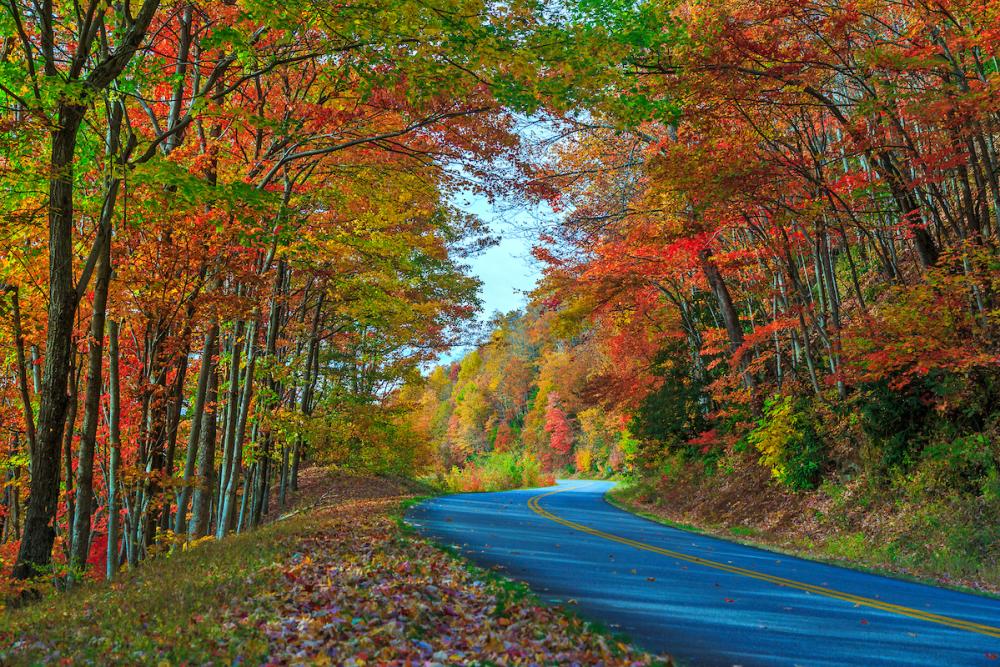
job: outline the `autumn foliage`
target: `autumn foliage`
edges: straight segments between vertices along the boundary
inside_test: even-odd
[[[512,118],[501,99],[517,86],[491,86],[499,65],[493,56],[510,38],[503,26],[524,11],[487,12],[476,2],[456,2],[446,13],[407,0],[374,3],[146,2],[134,3],[8,2],[1,11],[0,133],[0,350],[0,475],[0,569],[20,580],[42,575],[67,584],[82,576],[104,576],[199,539],[252,529],[287,505],[304,462],[404,473],[427,463],[431,453],[385,402],[392,391],[450,344],[477,307],[477,281],[465,273],[463,260],[491,242],[481,222],[453,208],[451,194],[462,189],[500,189],[522,172]],[[506,161],[502,174],[490,160]]]
[[[1000,426],[1000,337],[997,301],[1000,221],[998,11],[991,2],[722,2],[579,3],[569,19],[580,30],[578,56],[568,55],[589,97],[586,112],[559,115],[546,159],[537,164],[531,187],[562,213],[561,221],[544,229],[534,254],[546,272],[521,327],[544,327],[544,342],[519,355],[534,376],[517,411],[489,413],[520,426],[520,442],[551,465],[569,465],[563,453],[593,450],[598,474],[622,468],[655,485],[653,496],[664,492],[666,480],[697,478],[695,485],[709,496],[720,474],[740,476],[792,493],[863,486],[878,499],[891,498],[920,525],[961,525],[963,550],[995,553],[998,535],[974,518],[997,512]],[[618,443],[602,457],[582,435],[592,428]],[[502,371],[486,370],[476,385],[485,398]],[[493,340],[479,350],[480,356],[508,354],[505,342]]]

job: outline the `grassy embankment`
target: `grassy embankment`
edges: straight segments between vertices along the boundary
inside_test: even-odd
[[[412,483],[380,478],[359,478],[317,472],[313,492],[300,500],[299,510],[258,530],[154,560],[112,583],[91,582],[68,594],[56,594],[26,608],[0,612],[0,664],[301,664],[361,665],[444,664],[656,664],[656,659],[615,639],[558,608],[541,605],[524,587],[477,569],[401,527],[401,509],[420,492]]]
[[[747,460],[731,469],[676,466],[669,477],[620,485],[608,497],[613,504],[664,523],[782,552],[860,569],[989,594],[1000,594],[1000,545],[995,515],[988,511],[992,500],[981,495],[944,492],[940,486],[921,486],[919,475],[893,484],[862,478],[838,483],[828,480],[812,490],[792,492],[769,480],[767,472],[746,456]]]

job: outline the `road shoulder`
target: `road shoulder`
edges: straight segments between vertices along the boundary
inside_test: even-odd
[[[638,501],[630,492],[629,487],[619,484],[604,493],[604,501],[611,506],[657,524],[691,533],[708,536],[736,544],[747,546],[785,556],[790,556],[818,563],[826,564],[875,575],[996,599],[1000,599],[1000,591],[984,586],[970,586],[949,579],[916,573],[902,568],[882,563],[876,564],[835,556],[822,552],[756,539],[738,526],[700,525],[689,523],[690,519],[686,517],[682,520],[665,507]]]

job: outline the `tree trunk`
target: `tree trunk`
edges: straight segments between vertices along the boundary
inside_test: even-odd
[[[38,441],[32,457],[32,472],[23,538],[12,574],[15,578],[24,579],[40,574],[49,565],[55,534],[54,525],[58,504],[60,475],[59,458],[69,401],[67,390],[72,348],[72,338],[77,301],[73,277],[72,225],[73,221],[73,161],[78,131],[84,117],[85,107],[64,105],[59,110],[59,128],[53,133],[50,166],[52,173],[49,185],[49,289],[48,325],[37,435]]]
[[[218,325],[214,325],[216,334],[212,339],[212,345],[206,358],[203,362],[211,368],[207,391],[205,414],[201,431],[201,441],[198,450],[197,484],[194,491],[191,517],[188,529],[191,539],[197,539],[207,534],[210,526],[211,508],[215,483],[214,479],[218,400],[218,370],[211,361],[217,352],[217,339]]]
[[[235,431],[239,410],[239,370],[243,344],[241,337],[243,332],[242,322],[237,321],[233,331],[229,365],[228,390],[224,426],[222,451],[223,457],[220,467],[220,474],[216,521],[217,525],[221,523],[225,497],[229,481],[233,468],[233,448],[235,437]]]
[[[29,451],[29,456],[33,454],[36,444],[36,436],[34,416],[28,384],[27,373],[27,366],[21,320],[18,289],[14,288],[11,293],[13,329],[18,377],[18,387],[21,400]]]
[[[745,340],[740,319],[727,286],[717,266],[711,257],[712,253],[710,249],[704,248],[698,254],[702,270],[716,298],[730,343],[731,352],[735,354]],[[747,361],[745,353],[738,363],[745,384],[749,387],[754,386],[754,380],[750,373],[746,371]]]
[[[65,514],[66,520],[66,538],[64,542],[65,555],[68,561],[72,550],[73,526],[73,521],[75,517],[75,476],[73,470],[73,441],[79,405],[79,384],[82,371],[81,362],[82,356],[77,353],[74,346],[74,350],[71,356],[69,391],[69,403],[65,429],[63,437],[62,454],[65,479],[65,500],[67,507]]]
[[[182,533],[187,522],[187,508],[191,493],[191,486],[197,461],[206,401],[208,397],[210,378],[215,375],[212,359],[215,353],[219,327],[217,323],[213,323],[206,335],[203,349],[196,397],[192,417],[186,457],[183,481],[177,503],[174,532],[178,534]],[[201,479],[198,484],[205,483]],[[214,402],[215,398],[209,399]]]
[[[106,233],[98,261],[93,303],[87,377],[87,381],[82,432],[79,444],[76,483],[76,504],[73,525],[72,545],[70,560],[71,569],[85,568],[89,549],[93,495],[93,465],[101,395],[103,387],[103,358],[106,309],[111,273],[110,249],[112,236]]]
[[[107,485],[108,489],[107,552],[106,574],[108,579],[112,579],[118,570],[119,498],[118,484],[120,461],[120,386],[119,363],[119,327],[117,321],[111,321],[108,326],[109,346],[109,446],[110,452]]]
[[[219,498],[223,505],[216,531],[216,536],[220,539],[225,536],[234,515],[236,497],[241,470],[242,455],[252,391],[256,358],[256,346],[255,342],[257,331],[256,321],[249,325],[246,341],[247,347],[247,358],[246,367],[236,420],[233,425],[234,431],[232,450],[231,471],[228,477],[226,490],[224,499]]]

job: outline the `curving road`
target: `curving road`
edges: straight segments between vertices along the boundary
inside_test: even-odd
[[[568,481],[543,489],[437,497],[411,508],[406,519],[422,533],[442,543],[455,545],[483,567],[497,566],[509,576],[527,582],[543,599],[570,604],[583,616],[609,625],[650,650],[672,654],[681,665],[800,665],[804,666],[835,665],[1000,665],[1000,601],[803,560],[667,527],[614,508],[602,498],[612,483]]]

